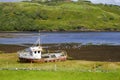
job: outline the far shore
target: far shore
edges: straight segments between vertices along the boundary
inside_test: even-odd
[[[34,32],[32,33],[39,32],[43,32],[41,33],[48,32],[53,32],[54,33],[59,32],[63,33],[61,32],[120,32],[120,30],[71,30],[65,31],[67,30],[63,31],[51,30],[52,31],[42,30],[43,31],[39,30],[37,31],[0,31],[0,33],[30,33]]]
[[[43,33],[75,33],[86,32],[84,33],[89,32],[120,32],[120,31],[0,31],[0,37],[2,38],[6,38],[7,36],[7,38],[11,37],[9,38],[13,37],[17,37],[19,36],[15,34],[24,33],[28,34],[31,33],[40,33],[38,32]],[[21,36],[23,36],[22,34]]]

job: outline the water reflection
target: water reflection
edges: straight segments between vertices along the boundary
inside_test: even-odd
[[[76,43],[89,44],[87,43],[92,44],[105,44],[116,45],[120,45],[120,32],[73,32],[65,33],[67,32],[62,33],[58,33],[58,32],[56,33],[41,33],[40,37],[41,41],[42,44],[55,43]],[[8,35],[4,35],[4,37],[0,37],[0,44],[31,44],[35,43],[38,37],[39,37],[38,33],[11,33]],[[1,32],[0,35],[2,35]],[[2,33],[5,34],[7,33]]]

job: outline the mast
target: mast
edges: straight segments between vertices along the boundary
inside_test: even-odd
[[[36,42],[35,43],[34,45],[33,43],[33,48],[35,46],[39,46],[40,48],[40,32],[39,30],[38,38]]]
[[[39,30],[38,41],[38,45],[40,48],[40,32]]]

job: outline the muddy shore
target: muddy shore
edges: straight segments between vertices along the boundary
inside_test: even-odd
[[[41,46],[46,47],[50,50],[65,50],[67,53],[69,57],[69,59],[77,60],[81,60],[96,61],[104,61],[115,62],[119,62],[120,60],[120,46],[104,45],[89,45],[73,44],[45,44]],[[26,48],[27,47],[23,45],[6,45],[0,44],[0,51],[4,52],[5,53],[13,53]],[[32,45],[28,45],[26,46],[31,46]]]

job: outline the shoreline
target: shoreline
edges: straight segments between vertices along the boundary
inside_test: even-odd
[[[12,32],[7,31],[3,32],[5,31],[1,32],[0,30],[0,38],[4,38],[9,37],[7,38],[11,37],[9,38],[13,37],[17,37],[20,36],[15,34],[19,34],[22,36],[25,36],[20,34],[26,34],[29,35],[33,33],[38,33],[36,34],[40,33],[37,31],[20,31],[14,32],[16,31]],[[104,32],[110,32],[108,33],[113,32],[118,32],[119,34],[120,31],[40,31],[41,34],[42,33],[88,33],[97,32],[95,33],[99,32],[97,33]]]
[[[74,33],[79,32],[120,32],[120,30],[114,31],[110,30],[112,31],[102,30],[79,30],[81,31],[77,30],[79,31],[69,30],[71,31],[40,31],[42,33],[46,33],[46,32],[50,33],[48,32],[53,33],[62,33],[63,32],[65,33],[76,32]],[[0,31],[0,33],[38,33],[39,31]]]
[[[120,52],[119,54],[120,50],[120,44],[119,46],[101,45],[82,45],[82,46],[75,44],[43,44],[45,45],[41,44],[43,45],[41,46],[48,47],[48,50],[63,50],[67,52],[69,59],[74,60],[79,60],[94,61],[101,61],[105,62],[103,61],[112,62],[119,62],[120,60]],[[25,46],[15,45],[10,44],[12,45],[5,44],[7,45],[1,44],[0,45],[0,51],[1,51],[0,53],[15,53],[20,50],[22,50],[28,47]],[[30,44],[29,45],[30,47]]]

